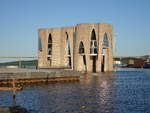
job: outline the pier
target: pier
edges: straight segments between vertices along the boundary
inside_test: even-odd
[[[12,77],[16,79],[16,83],[29,83],[46,82],[50,82],[67,81],[79,81],[80,79],[80,77],[81,73],[76,71],[61,69],[39,69],[41,70],[33,69],[23,69],[15,68],[17,69],[5,68],[0,68],[0,84],[4,85],[7,84],[11,84],[12,82]]]

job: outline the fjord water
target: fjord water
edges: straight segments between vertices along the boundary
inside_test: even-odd
[[[118,69],[117,71],[110,73],[96,74],[98,73],[86,74],[81,77],[81,82],[65,82],[57,83],[43,84],[31,86],[25,86],[23,90],[18,92],[17,93],[16,103],[20,106],[25,108],[31,113],[150,113],[150,69]],[[0,106],[12,106],[12,92],[4,92],[0,91]]]

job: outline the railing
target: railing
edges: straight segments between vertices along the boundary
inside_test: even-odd
[[[90,55],[92,56],[96,56],[97,54],[97,44],[96,40],[91,40],[90,51]]]
[[[39,57],[35,57],[23,56],[0,56],[0,58],[37,58]]]
[[[15,64],[15,66],[18,66],[19,68],[22,68],[22,62],[25,62],[25,60],[22,59],[30,59],[31,62],[31,58],[33,60],[34,59],[35,60],[35,59],[38,59],[38,57],[34,57],[34,56],[0,56],[0,59],[7,59],[7,61],[6,60],[0,63],[9,63],[10,62],[11,63],[11,62],[19,62],[17,64]],[[29,66],[29,65],[26,65],[26,66]],[[38,67],[35,65],[35,67]],[[25,67],[25,65],[23,65]],[[18,59],[16,60],[16,59]],[[9,66],[11,66],[9,65]],[[9,59],[9,60],[8,60]],[[13,59],[13,60],[12,59]],[[15,60],[14,60],[15,59]],[[11,60],[11,61],[10,60]],[[6,65],[7,66],[7,65]],[[14,66],[14,65],[13,65]],[[31,66],[31,65],[30,65]]]

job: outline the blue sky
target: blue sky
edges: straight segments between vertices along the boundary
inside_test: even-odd
[[[80,23],[91,22],[89,23],[103,22],[107,22],[113,25],[114,34],[116,35],[116,51],[115,55],[120,56],[138,56],[143,55],[150,54],[150,46],[149,48],[150,42],[150,0],[0,0],[0,56],[37,56],[38,40],[37,31],[38,28],[43,28],[58,27],[74,25]]]

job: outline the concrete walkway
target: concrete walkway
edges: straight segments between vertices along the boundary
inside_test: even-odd
[[[58,81],[61,80],[59,81],[72,80],[76,80],[78,79],[79,81],[81,73],[79,72],[67,69],[38,69],[40,70],[34,69],[24,69],[14,68],[16,69],[8,68],[0,68],[0,81],[3,81],[12,80],[13,78],[17,80],[17,79],[20,80],[35,80],[35,79],[39,81],[42,79],[44,79],[50,81],[56,81],[54,80]]]
[[[0,107],[0,113],[11,113],[8,107]]]
[[[13,72],[11,73],[25,72],[50,72],[61,71],[65,71],[63,70],[70,71],[68,70],[72,71],[69,69],[33,69],[19,68],[0,68],[0,73],[8,73]]]

